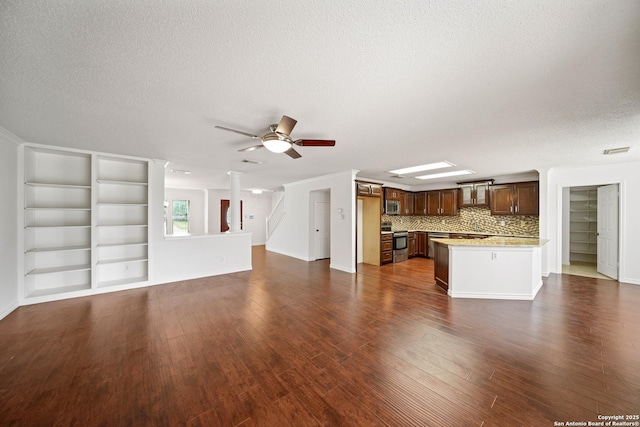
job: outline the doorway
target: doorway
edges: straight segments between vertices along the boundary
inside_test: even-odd
[[[308,251],[310,260],[314,260],[327,259],[331,257],[331,209],[331,189],[321,189],[319,190],[313,190],[309,192],[308,217]]]
[[[220,232],[225,232],[230,230],[230,224],[231,220],[229,208],[230,208],[230,200],[226,199],[220,199]],[[243,215],[243,205],[241,200],[240,202],[240,228],[242,231],[243,227],[242,221]]]
[[[330,258],[330,203],[326,201],[314,201],[314,255],[316,260]]]
[[[563,189],[563,238],[562,273],[567,274],[613,280],[618,280],[619,200],[619,188],[618,184],[605,185],[577,186]]]

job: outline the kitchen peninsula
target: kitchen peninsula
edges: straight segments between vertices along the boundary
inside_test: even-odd
[[[455,298],[476,298],[499,299],[533,300],[542,285],[541,248],[548,240],[533,238],[503,237],[496,236],[483,239],[435,239],[435,257],[434,271],[436,283],[447,291],[448,295]]]

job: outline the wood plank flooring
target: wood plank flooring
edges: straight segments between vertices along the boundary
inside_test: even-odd
[[[328,261],[303,262],[254,247],[252,271],[71,300],[21,307],[0,322],[0,425],[33,426],[315,426],[554,426],[554,422],[598,421],[598,415],[632,415],[640,413],[640,286],[576,276],[551,275],[534,301],[453,300],[434,284],[432,260],[420,259],[377,267],[362,265],[354,275],[328,269]]]

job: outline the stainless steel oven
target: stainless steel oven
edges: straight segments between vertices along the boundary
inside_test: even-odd
[[[408,231],[397,231],[393,233],[393,262],[399,262],[404,261],[408,259]]]

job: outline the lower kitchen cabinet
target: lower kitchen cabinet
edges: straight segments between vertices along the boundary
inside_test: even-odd
[[[416,255],[416,233],[414,232],[409,232],[408,235],[408,256],[409,258],[417,256]]]
[[[435,241],[434,248],[435,252],[434,257],[434,275],[437,286],[438,285],[445,290],[448,290],[449,286],[449,249],[448,245],[442,244]]]
[[[416,256],[427,257],[429,256],[428,251],[428,232],[416,232]]]
[[[389,263],[393,261],[393,234],[389,233],[387,234],[382,234],[381,237],[380,263],[381,265],[384,264]]]

